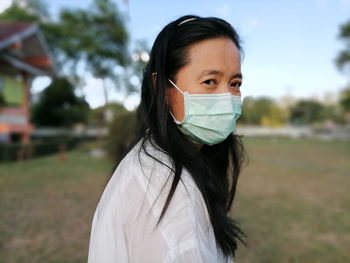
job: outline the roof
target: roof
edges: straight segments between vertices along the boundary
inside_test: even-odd
[[[53,57],[51,55],[45,40],[38,26],[32,23],[12,22],[0,22],[0,59],[3,63],[7,63],[7,69],[11,68],[12,72],[19,70],[23,70],[33,75],[46,75],[53,76],[57,75],[57,71],[55,65]]]
[[[8,44],[13,42],[21,38],[23,38],[33,33],[34,30],[36,30],[36,26],[34,24],[28,23],[21,23],[15,22],[17,23],[5,22],[0,22],[0,49],[7,46]]]

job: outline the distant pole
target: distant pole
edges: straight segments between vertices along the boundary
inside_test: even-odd
[[[102,80],[103,89],[105,102],[105,106],[109,105],[108,104],[108,95],[106,82],[105,78],[101,78]]]

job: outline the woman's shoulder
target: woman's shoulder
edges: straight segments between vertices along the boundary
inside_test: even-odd
[[[131,163],[137,163],[132,171],[136,171],[131,182],[134,182],[141,189],[148,204],[152,206],[152,213],[155,218],[159,218],[168,196],[174,179],[174,169],[172,161],[169,155],[157,147],[158,146],[150,141],[143,142],[139,141],[126,157],[122,166],[128,166],[122,169],[129,169]],[[187,169],[183,167],[181,176],[173,195],[161,226],[162,230],[169,239],[171,236],[175,238],[173,245],[180,240],[174,236],[185,235],[194,226],[203,228],[204,232],[208,233],[210,221],[205,202],[201,193]],[[129,193],[137,188],[128,185],[127,189]],[[178,235],[170,234],[177,230]]]
[[[141,139],[125,157],[120,169],[125,172],[123,174],[134,178],[131,180],[138,183],[142,188],[149,202],[153,204],[159,199],[159,203],[158,207],[164,205],[164,200],[169,192],[174,176],[174,165],[171,157],[154,142],[148,139],[143,141]],[[186,169],[182,169],[181,178],[178,185],[178,191],[182,193],[185,187],[186,194],[190,197],[193,193],[193,189],[195,186],[191,176]],[[116,174],[120,173],[116,170]]]
[[[168,155],[153,143],[148,140],[143,141],[141,138],[125,156],[114,171],[103,192],[99,204],[99,209],[101,213],[106,210],[115,211],[121,208],[117,205],[130,201],[130,193],[133,188],[136,195],[145,197],[151,204],[155,203],[155,207],[160,207],[169,192],[173,177],[173,167],[171,159]],[[182,193],[184,187],[190,198],[193,192],[194,184],[188,172],[184,169],[181,176],[181,179],[178,185],[178,191]]]
[[[151,176],[166,172],[171,172],[171,158],[163,151],[153,143],[148,140],[141,139],[136,143],[120,162],[114,171],[110,179],[109,183],[112,181],[116,181],[122,189],[133,177],[137,177],[142,178],[146,180],[149,180]]]
[[[164,151],[158,147],[155,143],[145,139],[146,140],[140,139],[134,146],[127,154],[122,160],[113,174],[113,176],[118,176],[123,177],[124,183],[129,180],[133,177],[137,177],[140,182],[147,183],[153,179],[163,180],[166,175],[170,175],[173,170],[172,161],[169,155]]]

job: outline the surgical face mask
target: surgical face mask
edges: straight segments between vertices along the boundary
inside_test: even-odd
[[[195,141],[209,145],[213,145],[221,142],[227,138],[236,128],[236,120],[241,116],[241,97],[232,95],[231,93],[215,94],[190,94],[187,92],[183,92],[169,79],[168,79],[173,86],[184,95],[184,109],[185,115],[183,121],[178,121],[170,111],[175,123],[179,125],[179,129]]]

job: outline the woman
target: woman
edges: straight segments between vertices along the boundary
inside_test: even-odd
[[[242,83],[241,64],[241,49],[239,37],[231,25],[221,19],[212,17],[206,18],[191,15],[181,17],[167,25],[159,34],[152,48],[149,62],[145,70],[142,85],[141,101],[138,111],[141,124],[140,135],[137,142],[118,166],[105,189],[94,215],[89,250],[89,263],[132,262],[232,262],[239,239],[245,245],[243,238],[244,234],[228,215],[234,198],[243,158],[243,148],[238,136],[233,134],[236,122],[241,112],[240,87]]]

